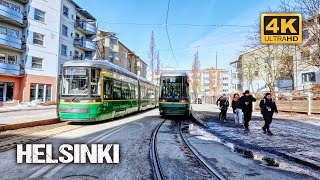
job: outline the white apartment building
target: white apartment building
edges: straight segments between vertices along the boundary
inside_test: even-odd
[[[59,67],[66,61],[73,60],[81,60],[88,59],[92,60],[95,54],[96,49],[96,45],[93,41],[97,32],[97,26],[96,19],[88,12],[77,5],[74,1],[70,0],[62,0],[61,7],[60,22],[61,20],[60,27],[60,47],[59,45],[60,50]]]
[[[95,19],[86,11],[82,9],[71,0],[57,0],[53,1],[45,0],[0,0],[0,16],[1,20],[0,25],[0,106],[6,106],[15,105],[21,102],[35,101],[46,102],[56,102],[57,78],[62,63],[68,60],[90,58],[92,59],[95,48],[95,44],[89,41],[94,37],[96,30],[96,26]]]

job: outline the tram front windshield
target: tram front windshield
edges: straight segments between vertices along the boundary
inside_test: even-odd
[[[99,78],[100,80],[100,72],[99,70],[94,68],[89,68],[75,67],[73,68],[65,68],[63,71],[62,93],[62,96],[89,96],[87,95],[95,96],[99,96],[100,94],[100,89],[99,87],[100,83]],[[91,87],[88,86],[90,85]]]
[[[161,80],[161,98],[170,99],[177,99],[188,98],[188,85],[187,81],[185,77],[162,77]]]

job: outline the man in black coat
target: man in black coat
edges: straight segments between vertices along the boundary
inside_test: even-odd
[[[265,97],[262,99],[259,105],[261,110],[262,115],[265,122],[265,124],[262,128],[262,130],[270,135],[272,135],[271,131],[270,130],[270,125],[272,121],[274,112],[277,113],[278,113],[277,107],[275,101],[272,100],[272,96],[271,93],[266,93]]]
[[[249,131],[249,121],[251,120],[252,116],[253,106],[253,102],[256,102],[256,99],[251,95],[249,90],[246,90],[243,95],[239,100],[239,107],[241,108],[244,115],[244,121],[245,130],[248,131]]]

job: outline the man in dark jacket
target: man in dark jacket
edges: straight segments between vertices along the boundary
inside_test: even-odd
[[[253,102],[256,102],[256,99],[251,95],[249,90],[246,90],[243,95],[239,100],[239,107],[241,108],[244,115],[244,119],[245,123],[244,122],[245,130],[248,131],[249,131],[249,121],[251,120],[253,108]]]
[[[266,93],[265,97],[262,99],[259,105],[261,109],[261,112],[263,116],[265,123],[265,124],[262,128],[262,130],[270,135],[272,135],[272,134],[269,128],[272,121],[274,112],[277,113],[278,113],[277,107],[275,101],[272,100],[272,96],[271,93]]]

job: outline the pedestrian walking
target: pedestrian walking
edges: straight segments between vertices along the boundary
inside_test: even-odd
[[[272,98],[272,94],[270,93],[266,93],[264,98],[261,101],[259,105],[261,110],[261,114],[263,115],[263,118],[265,122],[265,124],[262,128],[262,130],[270,135],[272,135],[272,132],[270,130],[270,125],[272,121],[274,112],[275,113],[278,113],[277,107],[275,102]]]
[[[239,105],[242,110],[244,117],[244,126],[246,131],[249,131],[249,123],[252,117],[253,106],[253,102],[256,102],[256,99],[251,95],[249,90],[246,90],[243,95],[239,100]]]
[[[225,94],[222,94],[224,95],[220,98],[218,99],[220,99],[219,102],[220,112],[219,117],[219,121],[221,118],[224,122],[228,122],[226,120],[226,116],[229,105],[229,102]]]
[[[239,98],[240,98],[239,94],[235,93],[237,94],[234,94],[233,99],[231,105],[233,110],[235,122],[236,126],[242,125],[243,121],[242,123],[242,110],[240,106],[239,105]]]

